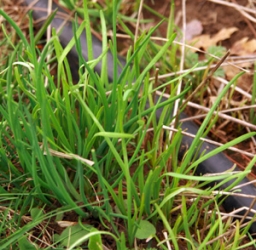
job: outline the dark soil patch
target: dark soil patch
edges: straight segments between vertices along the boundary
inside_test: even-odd
[[[235,32],[231,37],[231,38],[224,41],[222,45],[229,48],[237,41],[244,37],[255,38],[255,26],[247,19],[239,13],[236,9],[218,4],[213,3],[209,1],[194,0],[192,1],[187,1],[186,6],[187,22],[188,22],[194,19],[198,19],[202,23],[203,27],[203,34],[208,34],[213,35],[222,29],[225,28],[235,27],[238,28],[238,32]],[[176,12],[181,11],[181,1],[175,1],[176,8]],[[245,6],[249,2],[246,0],[240,0],[235,2],[240,5]]]
[[[230,38],[224,41],[222,45],[229,48],[237,41],[244,37],[248,37],[249,39],[256,38],[256,25],[241,15],[241,13],[234,8],[218,4],[203,0],[195,0],[191,1],[186,1],[186,21],[188,24],[191,20],[196,19],[200,21],[203,26],[203,30],[202,34],[206,34],[213,35],[219,31],[224,28],[236,27],[239,30],[233,34]],[[164,16],[168,17],[170,9],[170,1],[161,0],[157,1],[146,0],[147,5],[158,13]],[[176,25],[182,28],[182,1],[175,1],[175,15]],[[156,24],[162,19],[154,17],[151,12],[144,10],[144,18],[147,18],[155,20],[154,24]],[[167,24],[163,23],[158,31],[164,36],[166,34]],[[235,2],[240,5],[245,6],[248,4],[248,0],[239,0]]]

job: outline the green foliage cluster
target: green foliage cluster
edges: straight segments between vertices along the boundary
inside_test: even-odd
[[[188,249],[232,249],[239,245],[248,228],[239,232],[239,224],[234,236],[226,240],[215,240],[218,235],[223,234],[229,229],[231,221],[222,222],[216,198],[211,195],[213,190],[201,189],[202,186],[217,179],[228,179],[229,173],[220,176],[204,177],[194,177],[190,175],[199,162],[217,152],[213,152],[191,164],[193,153],[190,149],[182,163],[178,162],[178,150],[181,139],[181,131],[175,134],[170,142],[168,133],[163,133],[162,126],[170,124],[172,120],[170,113],[176,100],[183,99],[190,87],[186,88],[179,96],[175,95],[178,80],[184,76],[175,77],[161,86],[154,86],[154,81],[150,80],[150,72],[162,57],[172,57],[172,47],[175,35],[171,35],[167,42],[150,57],[150,62],[141,70],[139,62],[143,60],[148,48],[152,43],[149,39],[157,27],[152,28],[148,34],[142,34],[127,55],[127,63],[121,74],[117,76],[117,67],[113,68],[115,73],[113,83],[107,81],[107,67],[103,67],[102,75],[97,75],[93,70],[98,60],[107,66],[106,52],[99,58],[87,62],[82,58],[78,39],[72,39],[66,48],[62,47],[54,29],[50,40],[40,52],[36,46],[38,39],[34,34],[32,21],[30,17],[30,41],[28,41],[19,28],[2,9],[0,13],[15,30],[20,39],[19,43],[13,44],[6,33],[6,38],[13,50],[0,73],[0,126],[1,132],[0,147],[1,175],[0,218],[0,249],[36,249],[43,248],[88,249],[103,249],[105,236],[109,236],[115,243],[117,250],[136,247],[135,241],[141,242],[150,250],[152,239],[158,244],[158,249],[169,249],[168,244],[157,231],[157,226],[167,233],[167,237],[174,249],[179,249],[180,240],[184,241]],[[71,211],[75,212],[79,218],[76,224],[68,226],[61,234],[55,233],[48,245],[40,241],[47,232],[52,223],[64,221],[65,214]],[[80,60],[79,70],[80,78],[77,84],[73,82],[71,71],[66,56],[73,46],[77,46]],[[153,103],[156,89],[164,89],[167,85],[172,90],[169,98],[162,102]],[[118,12],[119,4],[114,1],[109,9],[114,27],[119,17]],[[199,139],[207,125],[211,115],[221,98],[220,96],[205,121],[194,143],[193,147],[199,144]],[[85,20],[79,27],[74,26],[74,33],[78,38],[84,28],[90,33],[90,28]],[[116,66],[118,61],[114,28],[112,48]],[[198,228],[200,223],[211,225],[202,236]],[[96,218],[104,230],[99,229],[88,222],[92,218]],[[56,78],[52,76],[51,66],[56,61],[58,65]],[[147,140],[147,130],[152,127],[154,132],[150,141]],[[249,172],[245,171],[231,178],[241,178]],[[87,21],[89,11],[84,7],[82,11]],[[162,109],[161,117],[156,120],[156,111]],[[100,12],[101,24],[106,22],[104,14]],[[230,144],[243,140],[250,135],[246,135]],[[204,197],[210,197],[204,204],[200,203]],[[189,194],[194,195],[193,202],[189,202]],[[38,227],[40,231],[36,237],[33,233]],[[107,43],[104,43],[103,52],[108,50]],[[233,81],[222,91],[224,95]],[[37,34],[44,34],[45,27]],[[211,209],[212,216],[205,213]],[[94,45],[88,40],[89,48]],[[227,145],[217,150],[224,150]],[[66,1],[69,7],[72,2]],[[103,33],[107,29],[102,27]]]

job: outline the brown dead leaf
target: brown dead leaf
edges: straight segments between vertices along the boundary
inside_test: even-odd
[[[244,74],[238,78],[236,85],[237,86],[245,91],[250,92],[252,87],[253,81],[253,75],[250,74],[250,73],[246,73]],[[235,77],[241,71],[240,69],[235,67],[232,65],[225,65],[227,66],[223,66],[224,72],[225,70],[226,80],[228,80],[229,81]]]
[[[256,39],[253,39],[248,41],[249,38],[247,37],[245,37],[235,43],[232,47],[231,50],[231,54],[241,56],[245,56],[252,55],[256,53]]]
[[[216,44],[220,41],[226,40],[226,39],[230,38],[232,34],[238,30],[238,28],[234,27],[230,27],[232,28],[224,28],[220,30],[217,34],[213,36],[213,38],[216,43]]]
[[[237,75],[240,71],[240,69],[236,67],[235,67],[232,65],[225,65],[224,67],[223,65],[224,72],[225,70],[226,79],[229,81]]]
[[[219,42],[227,39],[230,38],[231,35],[238,30],[236,27],[232,27],[230,28],[224,28],[222,29],[217,33],[211,37],[211,36],[207,34],[198,36],[191,40],[190,43],[192,43],[194,47],[201,49],[207,50],[210,46],[214,46],[218,44]]]

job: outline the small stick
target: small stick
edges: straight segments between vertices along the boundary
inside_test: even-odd
[[[191,99],[199,90],[213,75],[216,71],[226,59],[230,54],[230,53],[229,49],[227,52],[220,60],[216,65],[210,72],[210,73],[197,87],[192,93],[181,106],[180,109],[181,111]]]

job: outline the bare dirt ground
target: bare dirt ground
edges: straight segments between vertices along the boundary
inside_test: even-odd
[[[218,45],[222,45],[228,48],[230,48],[238,41],[247,36],[249,39],[256,38],[256,27],[255,22],[251,21],[246,17],[238,10],[231,6],[227,6],[222,4],[218,4],[210,1],[204,0],[194,0],[192,1],[186,1],[185,9],[186,15],[186,22],[188,23],[194,19],[198,20],[202,23],[203,29],[202,34],[206,34],[213,35],[215,34],[224,28],[236,27],[239,30],[233,34],[230,38],[223,41]],[[164,16],[169,16],[170,5],[170,1],[161,0],[157,1],[145,0],[146,4],[160,14]],[[182,17],[182,0],[175,0],[175,16],[176,24],[181,27],[182,25],[181,21]],[[247,0],[239,0],[237,1],[222,1],[228,3],[235,3],[242,6],[250,8],[256,12],[256,7],[254,8],[253,1]],[[160,29],[162,34],[165,34],[166,24],[163,24]],[[151,17],[153,16],[149,12],[145,11],[145,18]],[[160,21],[160,17],[158,20],[155,16],[154,19],[156,22]],[[255,7],[256,2],[254,1]]]
[[[220,31],[221,29],[226,28],[235,27],[239,30],[233,34],[230,38],[222,42],[221,45],[230,48],[238,41],[247,36],[249,39],[256,38],[255,23],[253,23],[240,13],[239,11],[232,7],[222,5],[207,1],[193,0],[195,1],[187,1],[186,5],[187,23],[194,19],[201,21],[203,28],[203,34],[213,35]],[[232,1],[229,3],[236,3],[242,6],[248,6],[250,1],[246,0],[241,0],[237,1]],[[176,8],[177,12],[181,11],[181,1],[175,1]],[[252,8],[251,4],[248,8]]]

